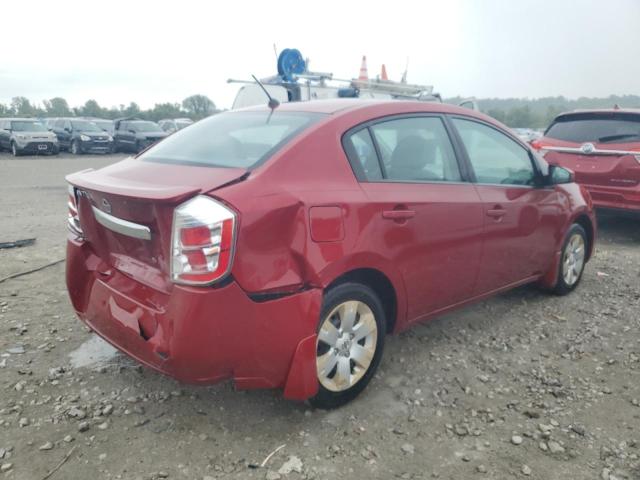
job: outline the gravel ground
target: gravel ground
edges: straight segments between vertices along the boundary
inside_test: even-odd
[[[601,215],[597,255],[587,266],[582,284],[573,294],[559,299],[528,286],[453,313],[389,339],[379,373],[359,399],[331,413],[281,399],[277,391],[234,392],[230,384],[205,387],[184,386],[133,363],[90,333],[74,317],[65,289],[63,263],[0,284],[0,478],[39,480],[58,467],[51,479],[240,479],[363,478],[442,479],[482,478],[581,479],[640,479],[640,219]],[[0,153],[0,242],[37,236],[35,246],[0,251],[0,278],[64,258],[66,207],[65,174],[90,167],[100,167],[122,158],[117,156],[14,158]],[[285,445],[260,468],[253,468],[281,445]]]

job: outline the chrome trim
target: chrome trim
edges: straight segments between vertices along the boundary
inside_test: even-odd
[[[588,156],[591,155],[640,155],[640,152],[636,151],[617,150],[613,150],[601,149],[595,148],[588,153],[583,151],[581,147],[572,147],[550,146],[541,146],[539,150],[546,151],[553,151],[569,153],[574,153]]]
[[[95,217],[98,222],[105,227],[115,232],[128,236],[145,240],[151,240],[151,233],[149,227],[118,218],[102,211],[92,205],[92,209]]]

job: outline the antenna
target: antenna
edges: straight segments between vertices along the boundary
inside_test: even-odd
[[[251,75],[255,81],[261,88],[262,89],[269,100],[268,102],[268,106],[272,111],[280,105],[279,101],[271,97],[267,90],[264,86],[258,79],[255,75]]]
[[[273,43],[273,44],[274,53],[277,61],[278,58],[278,54],[277,50],[276,45],[277,44]]]

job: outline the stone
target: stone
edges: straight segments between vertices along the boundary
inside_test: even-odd
[[[302,461],[296,456],[289,456],[288,460],[282,465],[278,471],[279,474],[283,475],[287,475],[294,471],[298,473],[302,473],[302,469],[303,465]]]
[[[520,445],[523,443],[523,439],[521,436],[517,435],[513,435],[511,438],[511,443],[514,445]]]
[[[44,451],[50,450],[53,449],[53,445],[52,442],[47,442],[45,443],[39,447],[39,450]]]
[[[406,454],[414,454],[415,452],[415,448],[412,444],[406,443],[401,446],[401,450]]]
[[[2,465],[0,465],[0,472],[6,472],[12,469],[13,468],[13,464],[11,463],[2,463]]]
[[[277,480],[281,479],[281,475],[278,473],[272,470],[268,470],[265,476],[265,479],[268,480]]]
[[[70,417],[75,418],[79,420],[86,418],[86,412],[83,410],[76,407],[72,407],[67,413]]]
[[[89,430],[90,426],[89,422],[85,421],[83,421],[79,423],[78,427],[78,431],[81,432],[85,432]]]
[[[550,452],[556,454],[560,453],[564,453],[565,451],[564,447],[557,442],[555,441],[549,441],[548,445]]]
[[[487,469],[485,465],[481,464],[477,466],[476,469],[478,473],[487,473]]]
[[[522,474],[526,476],[530,476],[532,472],[532,469],[526,464],[522,466],[521,470]]]

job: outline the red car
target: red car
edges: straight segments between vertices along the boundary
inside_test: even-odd
[[[143,153],[97,171],[86,171],[70,175],[69,228],[66,280],[73,306],[84,323],[119,349],[152,368],[186,382],[206,384],[232,378],[238,388],[283,388],[285,398],[305,400],[325,409],[338,406],[355,397],[371,379],[381,359],[385,336],[444,312],[523,284],[536,283],[563,295],[575,288],[593,251],[596,227],[589,197],[564,168],[551,168],[503,126],[474,111],[436,103],[346,100],[287,103],[273,110],[260,107],[214,115],[172,135]]]
[[[555,119],[542,138],[531,143],[542,154],[549,163],[562,166],[573,171],[577,182],[586,186],[591,195],[595,206],[630,211],[640,212],[640,110],[615,108],[606,110],[579,111],[561,114]]]

